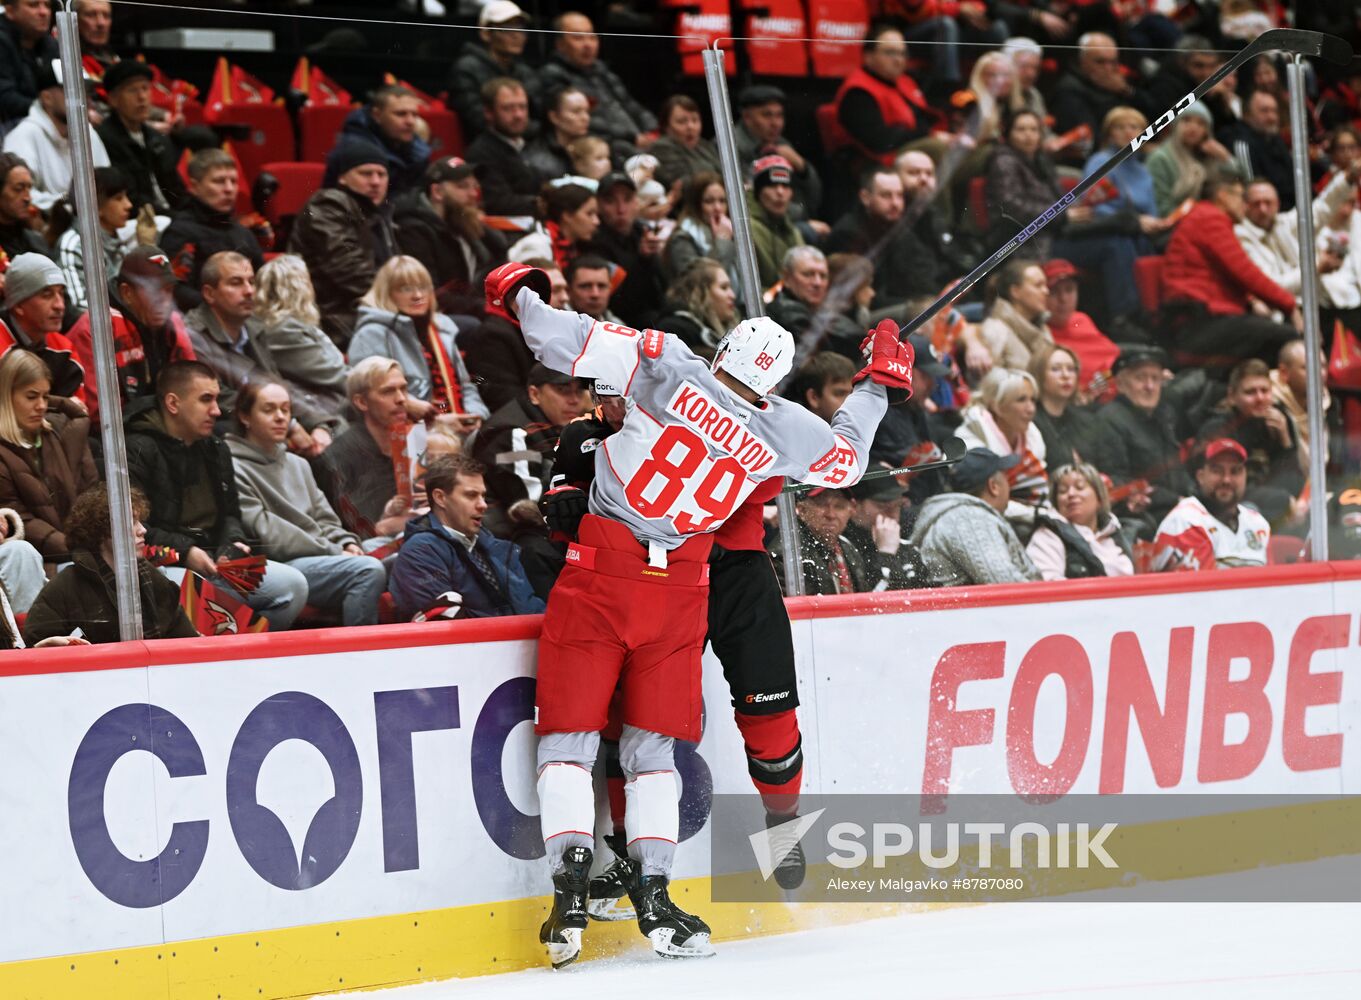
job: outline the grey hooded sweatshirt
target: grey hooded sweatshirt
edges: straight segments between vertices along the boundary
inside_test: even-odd
[[[1014,583],[1041,580],[1041,575],[1029,558],[1014,531],[1004,517],[982,499],[962,493],[947,493],[932,497],[923,504],[914,526],[911,539],[925,562],[933,586],[953,586],[994,583]]]
[[[354,334],[347,350],[351,366],[370,356],[386,357],[397,361],[408,380],[408,395],[429,402],[432,390],[432,376],[414,323],[409,316],[361,304]],[[490,414],[467,370],[456,343],[457,328],[447,317],[436,313],[434,322],[454,370],[449,375],[459,382],[463,408],[466,413],[487,418]]]
[[[247,533],[259,541],[270,558],[283,561],[310,556],[343,556],[343,546],[350,543],[358,544],[358,538],[344,528],[317,485],[306,459],[288,452],[282,444],[269,455],[241,436],[230,434],[225,437],[232,456],[243,521]]]

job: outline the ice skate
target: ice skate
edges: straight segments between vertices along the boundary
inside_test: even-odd
[[[629,857],[622,837],[616,834],[608,836],[604,839],[615,855],[615,859],[604,872],[590,880],[588,912],[591,919],[609,922],[635,919],[636,913],[629,895],[629,890],[639,871],[638,863]]]
[[[703,920],[682,910],[669,898],[668,890],[669,878],[659,875],[639,876],[629,892],[637,915],[640,931],[649,938],[657,954],[667,958],[711,957],[715,952],[710,942],[710,928]]]
[[[779,816],[767,813],[766,824],[771,841],[771,856],[778,859],[773,875],[776,882],[783,890],[792,891],[802,885],[806,871],[806,861],[800,840],[794,834],[797,829],[797,816]]]
[[[580,955],[582,934],[588,922],[586,908],[592,852],[585,847],[571,847],[564,855],[565,868],[553,877],[554,889],[553,909],[540,929],[540,941],[546,945],[554,969],[562,968],[575,960]]]

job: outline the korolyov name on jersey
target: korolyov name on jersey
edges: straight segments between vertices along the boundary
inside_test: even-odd
[[[1361,901],[1361,796],[1255,796],[1222,794],[1017,796],[1013,795],[846,795],[803,796],[798,816],[768,817],[756,795],[714,795],[711,817],[714,901],[729,902],[783,900],[799,902],[988,902],[1014,900]],[[803,881],[791,887],[786,859],[800,848],[808,863]]]

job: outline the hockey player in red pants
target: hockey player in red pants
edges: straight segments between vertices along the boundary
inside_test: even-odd
[[[797,814],[803,767],[802,743],[797,718],[798,695],[792,634],[779,585],[764,547],[763,507],[777,498],[785,480],[777,478],[763,482],[715,533],[710,559],[708,636],[729,685],[734,718],[744,742],[751,780],[762,798],[770,826],[786,822]],[[545,494],[539,504],[552,532],[573,540],[586,506],[586,492],[594,478],[594,451],[622,425],[625,408],[614,387],[597,384],[598,413],[568,425],[560,437],[553,468],[563,481]],[[635,919],[627,891],[637,873],[638,863],[628,856],[624,838],[624,775],[619,759],[617,720],[612,712],[611,726],[601,735],[613,831],[604,838],[616,857],[606,870],[591,880],[588,912],[593,919],[606,921]],[[802,883],[805,862],[801,846],[795,841],[773,873],[777,883],[790,890]]]
[[[866,363],[857,386],[829,426],[800,406],[768,395],[790,369],[794,348],[791,334],[768,319],[743,321],[720,342],[712,365],[706,365],[672,335],[630,329],[545,305],[550,285],[544,272],[511,263],[494,270],[487,279],[489,299],[517,315],[528,346],[547,367],[617,386],[631,404],[623,428],[598,448],[588,512],[547,605],[540,644],[536,705],[541,823],[555,888],[553,908],[539,934],[556,968],[576,959],[580,951],[594,841],[594,799],[591,772],[616,688],[621,716],[620,759],[625,775],[627,852],[640,866],[630,892],[640,928],[658,953],[677,958],[712,954],[707,924],[673,904],[667,892],[679,827],[673,739],[697,740],[700,734],[700,659],[706,633],[709,562],[714,532],[763,481],[786,474],[816,485],[851,485],[864,473],[870,441],[886,406],[885,385],[911,392],[911,353],[890,323],[865,338]]]

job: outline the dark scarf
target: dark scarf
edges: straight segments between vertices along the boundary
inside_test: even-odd
[[[430,401],[441,412],[465,414],[460,383],[454,374],[454,367],[440,339],[437,325],[431,319],[428,313],[423,316],[409,316],[415,326],[425,362],[431,377],[431,388]]]

